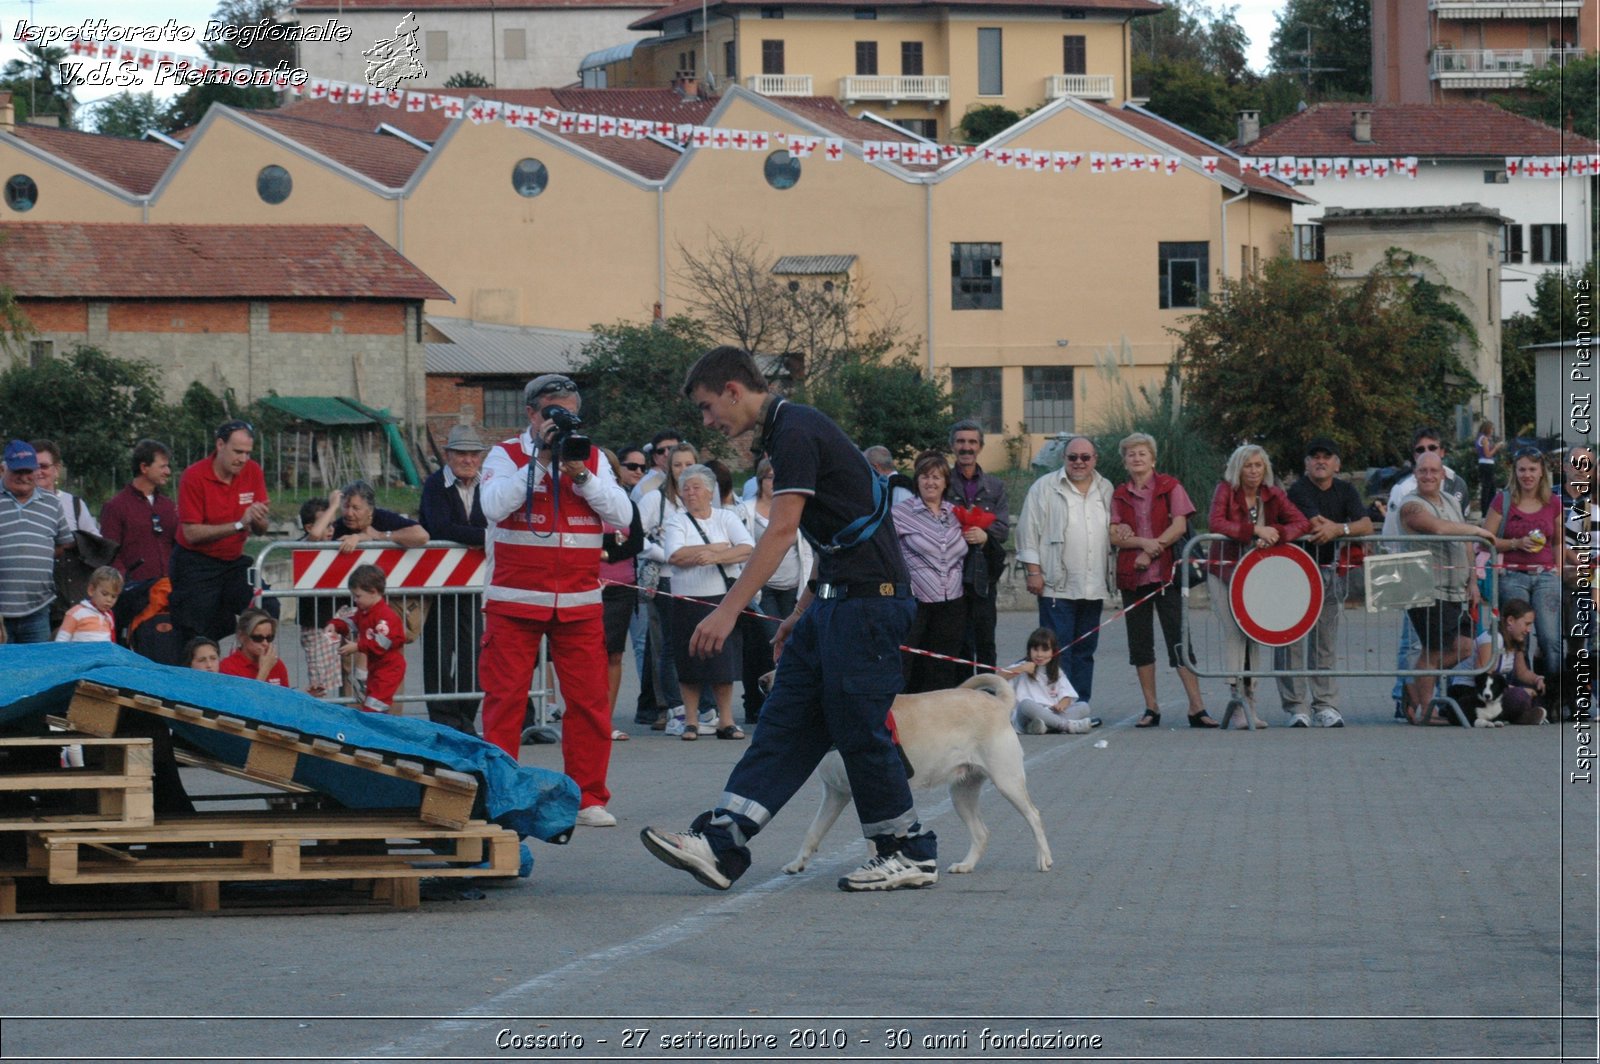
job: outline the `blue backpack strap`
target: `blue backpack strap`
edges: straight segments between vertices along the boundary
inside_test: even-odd
[[[812,543],[815,548],[827,554],[855,547],[871,538],[889,512],[892,495],[888,487],[888,477],[872,471],[873,511],[856,519],[839,531],[828,544]]]

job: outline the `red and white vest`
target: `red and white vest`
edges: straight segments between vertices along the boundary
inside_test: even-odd
[[[602,616],[602,594],[598,575],[604,536],[601,519],[575,489],[570,478],[560,477],[559,508],[555,505],[548,473],[542,473],[533,491],[531,509],[526,503],[490,528],[486,537],[489,572],[484,594],[484,611],[536,620],[576,620]],[[496,446],[509,457],[521,477],[526,477],[531,456],[524,452],[520,439],[513,438]],[[596,448],[585,464],[592,476],[597,472],[600,454]]]

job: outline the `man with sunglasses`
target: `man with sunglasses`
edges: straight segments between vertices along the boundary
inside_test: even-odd
[[[169,567],[172,589],[169,607],[172,618],[187,639],[201,635],[218,641],[234,631],[236,619],[249,605],[252,593],[248,575],[250,560],[243,552],[248,536],[265,534],[269,519],[269,500],[262,468],[250,458],[255,441],[255,428],[247,421],[231,420],[217,427],[213,454],[192,464],[180,477],[176,542]]]
[[[1089,437],[1074,436],[1065,443],[1063,468],[1038,478],[1026,495],[1017,532],[1017,559],[1026,569],[1026,587],[1038,600],[1039,625],[1053,630],[1062,649],[1061,665],[1085,709],[1092,696],[1095,653],[1102,610],[1115,579],[1109,533],[1111,523],[1113,484],[1097,470],[1097,450]]]
[[[565,375],[550,373],[532,379],[523,391],[529,426],[523,433],[492,448],[484,462],[479,497],[487,521],[488,581],[484,594],[485,634],[479,659],[484,737],[517,758],[527,698],[542,639],[547,641],[566,707],[561,730],[564,770],[581,790],[577,825],[591,827],[615,826],[606,779],[612,741],[600,570],[605,522],[624,529],[632,524],[633,507],[597,446],[583,459],[567,459],[553,451],[563,410],[575,416],[581,407],[578,385]]]

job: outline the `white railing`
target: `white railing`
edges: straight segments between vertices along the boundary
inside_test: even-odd
[[[1428,8],[1442,18],[1486,19],[1513,18],[1567,18],[1579,16],[1584,0],[1429,0]]]
[[[950,99],[949,76],[852,76],[839,79],[839,97],[847,101],[864,100],[886,100],[895,101],[912,100],[941,101]]]
[[[747,88],[756,93],[770,97],[803,96],[808,97],[814,95],[811,75],[791,75],[763,74],[746,77]]]
[[[1061,75],[1050,75],[1045,78],[1045,99],[1053,100],[1068,97],[1109,100],[1114,97],[1114,75],[1063,74]]]
[[[1430,76],[1434,78],[1469,77],[1519,77],[1528,71],[1582,59],[1586,54],[1583,48],[1565,48],[1561,49],[1435,49],[1430,58]]]

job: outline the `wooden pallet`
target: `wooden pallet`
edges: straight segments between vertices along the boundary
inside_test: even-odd
[[[150,826],[153,822],[152,767],[152,744],[149,738],[97,737],[64,732],[46,737],[0,738],[0,752],[79,745],[83,748],[85,767],[75,768],[55,766],[31,771],[0,771],[0,791],[34,795],[42,802],[40,814],[0,816],[0,832],[47,828],[59,830]],[[84,792],[92,792],[94,809],[49,810],[75,805],[88,806]]]
[[[441,827],[420,820],[354,811],[336,814],[284,814],[267,811],[256,813],[206,813],[162,819],[149,827],[76,832],[50,830],[27,832],[27,868],[44,871],[51,884],[139,882],[190,883],[213,894],[220,882],[257,880],[384,879],[516,875],[520,854],[516,833],[478,820],[460,828]]]
[[[141,694],[131,694],[86,681],[79,681],[66,718],[75,730],[94,736],[113,736],[122,712],[131,709],[229,734],[250,743],[242,773],[251,780],[272,784],[291,782],[300,757],[309,756],[348,765],[419,784],[422,793],[419,817],[430,824],[459,829],[469,824],[477,792],[477,780],[468,774],[323,738],[306,738],[292,731],[249,721],[217,711],[168,702]]]
[[[0,921],[88,919],[164,918],[204,915],[218,916],[339,914],[417,909],[420,904],[419,879],[397,879],[222,883],[213,885],[177,883],[64,886],[49,884],[41,875],[33,877],[24,870],[0,869]]]

